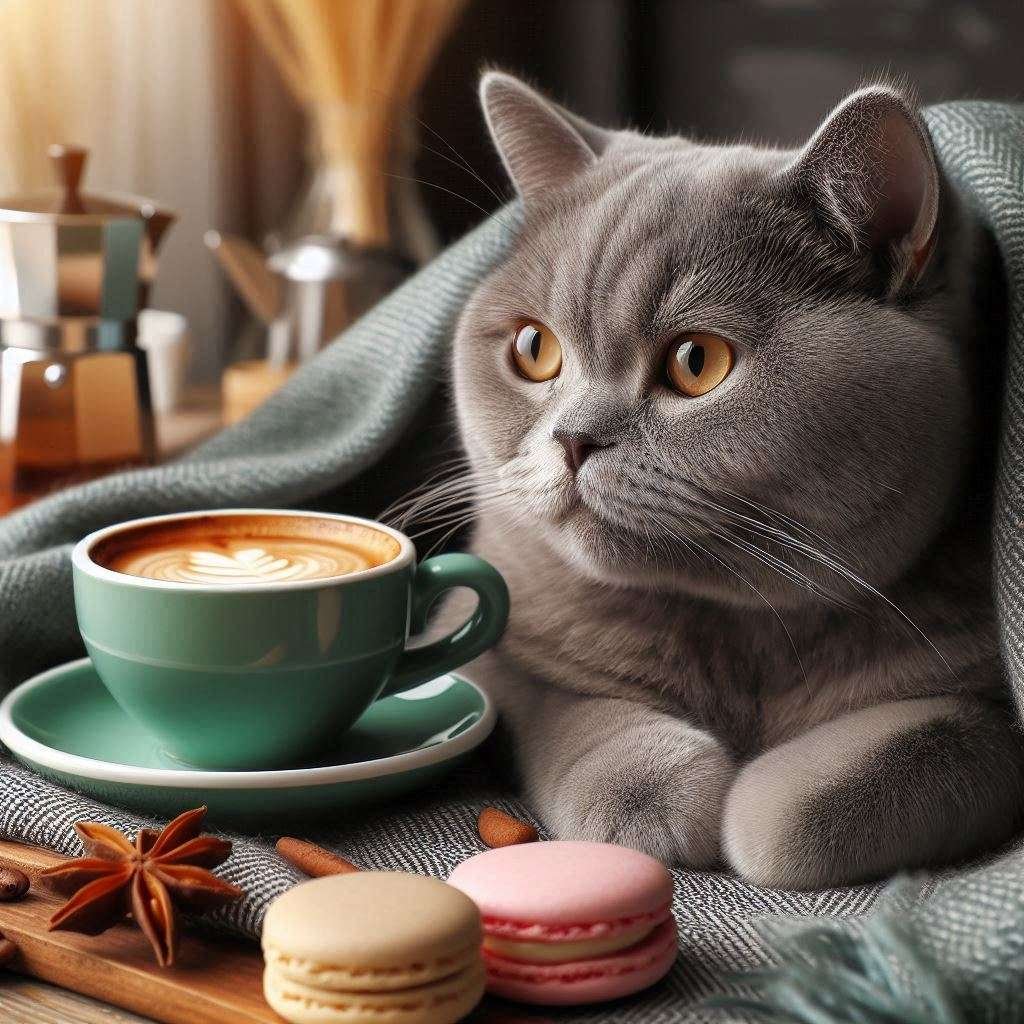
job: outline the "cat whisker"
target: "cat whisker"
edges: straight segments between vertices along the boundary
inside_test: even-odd
[[[448,187],[420,178],[388,172],[383,172],[385,177],[408,182],[435,189],[463,201],[488,217],[492,216],[492,212],[468,197]]]
[[[905,624],[924,641],[949,672],[954,673],[948,661],[936,645],[924,631],[904,610],[885,594],[835,557],[776,528],[766,527],[763,523],[759,525],[769,531],[770,539],[828,569],[848,583],[882,602],[900,617]],[[757,522],[708,500],[709,505],[716,507],[718,511],[751,523]],[[788,567],[790,563],[782,563]],[[806,581],[807,577],[800,574]]]
[[[924,631],[905,611],[883,592],[841,563],[819,551],[801,544],[797,549],[820,564],[830,569],[843,579],[881,601],[901,618],[904,623],[926,643],[950,674],[956,676],[951,665],[936,645]]]
[[[839,562],[810,545],[793,537],[782,529],[726,507],[697,491],[688,491],[685,496],[671,495],[659,489],[660,496],[673,501],[677,507],[687,501],[694,502],[700,507],[730,521],[736,522],[745,532],[780,546],[835,572]],[[711,529],[718,540],[738,549],[768,567],[790,582],[824,600],[853,611],[857,607],[818,581],[813,580],[791,563],[754,543],[751,539],[742,537],[733,532],[725,522],[707,522],[706,526]],[[861,579],[851,570],[846,570],[854,579],[840,576],[850,582]]]
[[[496,495],[482,498],[475,501],[466,503],[465,507],[459,508],[451,508],[446,511],[439,511],[435,515],[427,517],[418,517],[414,522],[419,529],[409,535],[416,536],[435,531],[446,526],[452,521],[470,514],[478,515],[482,512],[497,509],[501,504],[501,496]]]
[[[454,459],[450,463],[440,466],[416,486],[385,508],[380,514],[381,518],[393,514],[398,510],[415,502],[422,496],[441,486],[460,480],[470,478],[468,473],[452,475],[459,464]]]
[[[454,158],[420,142],[420,147],[470,174],[474,179],[486,189],[497,202],[504,204],[508,199],[503,196],[475,170],[466,158],[443,135],[421,118],[414,116],[414,120],[424,129],[434,136],[454,154]]]
[[[738,501],[756,511],[773,519],[780,520],[785,523],[791,528],[825,545],[829,543],[822,535],[784,513],[770,508],[751,499],[746,498],[734,492],[723,488],[723,493],[734,500]]]
[[[406,499],[391,506],[387,512],[390,516],[414,514],[439,501],[473,493],[477,485],[476,480],[468,479],[450,480],[435,484],[428,488],[412,495]]]
[[[432,553],[445,547],[454,535],[471,523],[477,520],[485,512],[498,510],[507,502],[507,495],[503,494],[487,496],[476,502],[468,509],[452,515],[447,522],[437,524],[410,536],[414,537],[429,535],[447,527],[446,532],[431,545],[424,557],[428,557]]]
[[[690,538],[685,538],[688,542],[713,560],[720,566],[743,583],[769,610],[778,621],[786,636],[795,658],[806,690],[810,695],[810,685],[803,662],[791,631],[780,613],[754,584],[736,569],[705,546]]]
[[[805,590],[845,608],[851,609],[855,607],[851,603],[812,579],[786,560],[755,544],[748,538],[741,538],[723,524],[721,528],[727,531],[729,542],[742,545],[745,551]],[[784,548],[802,553],[793,544],[791,538],[783,532],[741,515],[734,515],[748,532],[779,545]],[[714,510],[733,517],[731,511],[714,503],[708,503]],[[719,533],[719,539],[726,539]]]
[[[387,508],[380,516],[385,520],[389,519],[407,523],[431,511],[436,507],[454,502],[471,500],[481,490],[484,483],[479,474],[473,471],[445,477],[445,471],[441,471]]]
[[[714,536],[719,540],[745,553],[774,571],[790,582],[815,596],[844,607],[849,607],[848,603],[788,563],[753,543],[729,533],[723,533],[715,531]]]
[[[437,551],[443,550],[450,540],[461,529],[468,525],[476,519],[476,515],[471,515],[461,522],[457,523],[452,527],[428,549],[424,557],[428,557]]]
[[[705,494],[690,495],[691,500],[695,500],[704,507],[739,524],[741,528],[764,539],[801,554],[806,554],[811,551],[825,555],[812,545],[795,537],[783,528],[726,507]],[[740,499],[753,508],[755,503]],[[789,563],[784,563],[792,569]]]

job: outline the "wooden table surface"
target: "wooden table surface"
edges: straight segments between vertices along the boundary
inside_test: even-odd
[[[149,1020],[57,987],[12,973],[5,973],[0,976],[0,1020],[8,1024],[152,1024]]]
[[[5,1024],[155,1024],[151,1020],[48,984],[14,974],[0,972],[0,1020]],[[488,998],[463,1024],[558,1024],[557,1019],[546,1020],[543,1014],[533,1010],[522,1015],[513,1008],[492,1004]]]

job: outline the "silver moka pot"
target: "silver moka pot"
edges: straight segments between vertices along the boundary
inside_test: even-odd
[[[205,242],[215,255],[250,310],[269,330],[268,359],[276,366],[307,361],[415,269],[409,260],[387,250],[359,247],[336,235],[307,235],[267,254],[243,238],[211,230],[205,234]]]
[[[138,311],[145,305],[156,270],[156,251],[174,216],[148,199],[126,195],[82,193],[79,188],[87,155],[83,149],[55,145],[49,149],[58,181],[58,188],[0,200],[0,510],[70,480],[88,478],[118,465],[149,462],[153,456],[154,432],[145,352],[136,346]]]

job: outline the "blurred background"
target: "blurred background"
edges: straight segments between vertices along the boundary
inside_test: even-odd
[[[139,302],[166,312],[139,324],[164,417],[155,449],[146,424],[148,398],[125,378],[124,418],[111,417],[110,377],[70,358],[91,309],[73,289],[42,311],[62,319],[56,348],[69,353],[50,365],[40,355],[42,322],[0,301],[0,486],[19,503],[85,470],[86,477],[126,462],[168,457],[246,413],[354,317],[508,197],[508,187],[476,106],[476,84],[482,67],[497,66],[523,75],[571,108],[601,124],[696,136],[794,143],[806,138],[833,103],[867,77],[893,74],[915,84],[924,103],[964,97],[1019,97],[1024,6],[1019,0],[856,0],[115,0],[0,0],[0,206],[0,227],[9,208],[25,208],[24,194],[64,179],[43,216],[70,210],[112,216],[109,197],[81,200],[75,191],[81,155],[76,148],[47,155],[52,142],[88,149],[82,189],[133,193],[130,215],[148,218],[155,205],[176,211],[177,221],[142,245]],[[97,304],[101,288],[130,283],[110,263],[91,269],[73,224],[55,245],[19,265],[0,264],[0,296],[26,293],[55,272],[60,287],[92,280]],[[131,350],[135,311],[130,309],[112,328]],[[72,405],[59,393],[73,364],[79,367]],[[192,417],[166,418],[183,407]]]
[[[889,70],[911,79],[927,103],[954,97],[1010,97],[1020,94],[1024,7],[1020,2],[758,0],[470,0],[436,7],[445,31],[406,110],[412,120],[412,165],[382,172],[416,177],[424,211],[441,244],[457,237],[497,203],[489,186],[504,196],[507,187],[483,128],[474,93],[480,68],[492,64],[523,74],[595,122],[714,137],[740,136],[790,143],[805,137],[832,103],[867,75]],[[230,359],[248,313],[202,243],[203,232],[218,227],[257,242],[286,225],[309,182],[315,127],[254,24],[253,8],[284,6],[260,0],[2,0],[0,14],[5,59],[0,66],[0,194],[50,183],[45,146],[57,140],[89,147],[88,185],[156,196],[180,214],[164,246],[152,304],[186,314],[193,332],[192,377],[212,382]],[[374,6],[374,0],[330,0],[337,8]]]

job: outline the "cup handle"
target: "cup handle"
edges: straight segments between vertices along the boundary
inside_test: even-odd
[[[427,559],[417,567],[412,587],[410,630],[414,634],[425,629],[427,615],[434,602],[447,590],[461,586],[474,590],[478,596],[478,605],[471,616],[458,628],[443,638],[422,647],[404,652],[391,678],[380,695],[384,697],[404,691],[467,663],[496,643],[504,631],[508,619],[509,597],[507,586],[499,572],[486,561],[469,554],[453,553]]]

